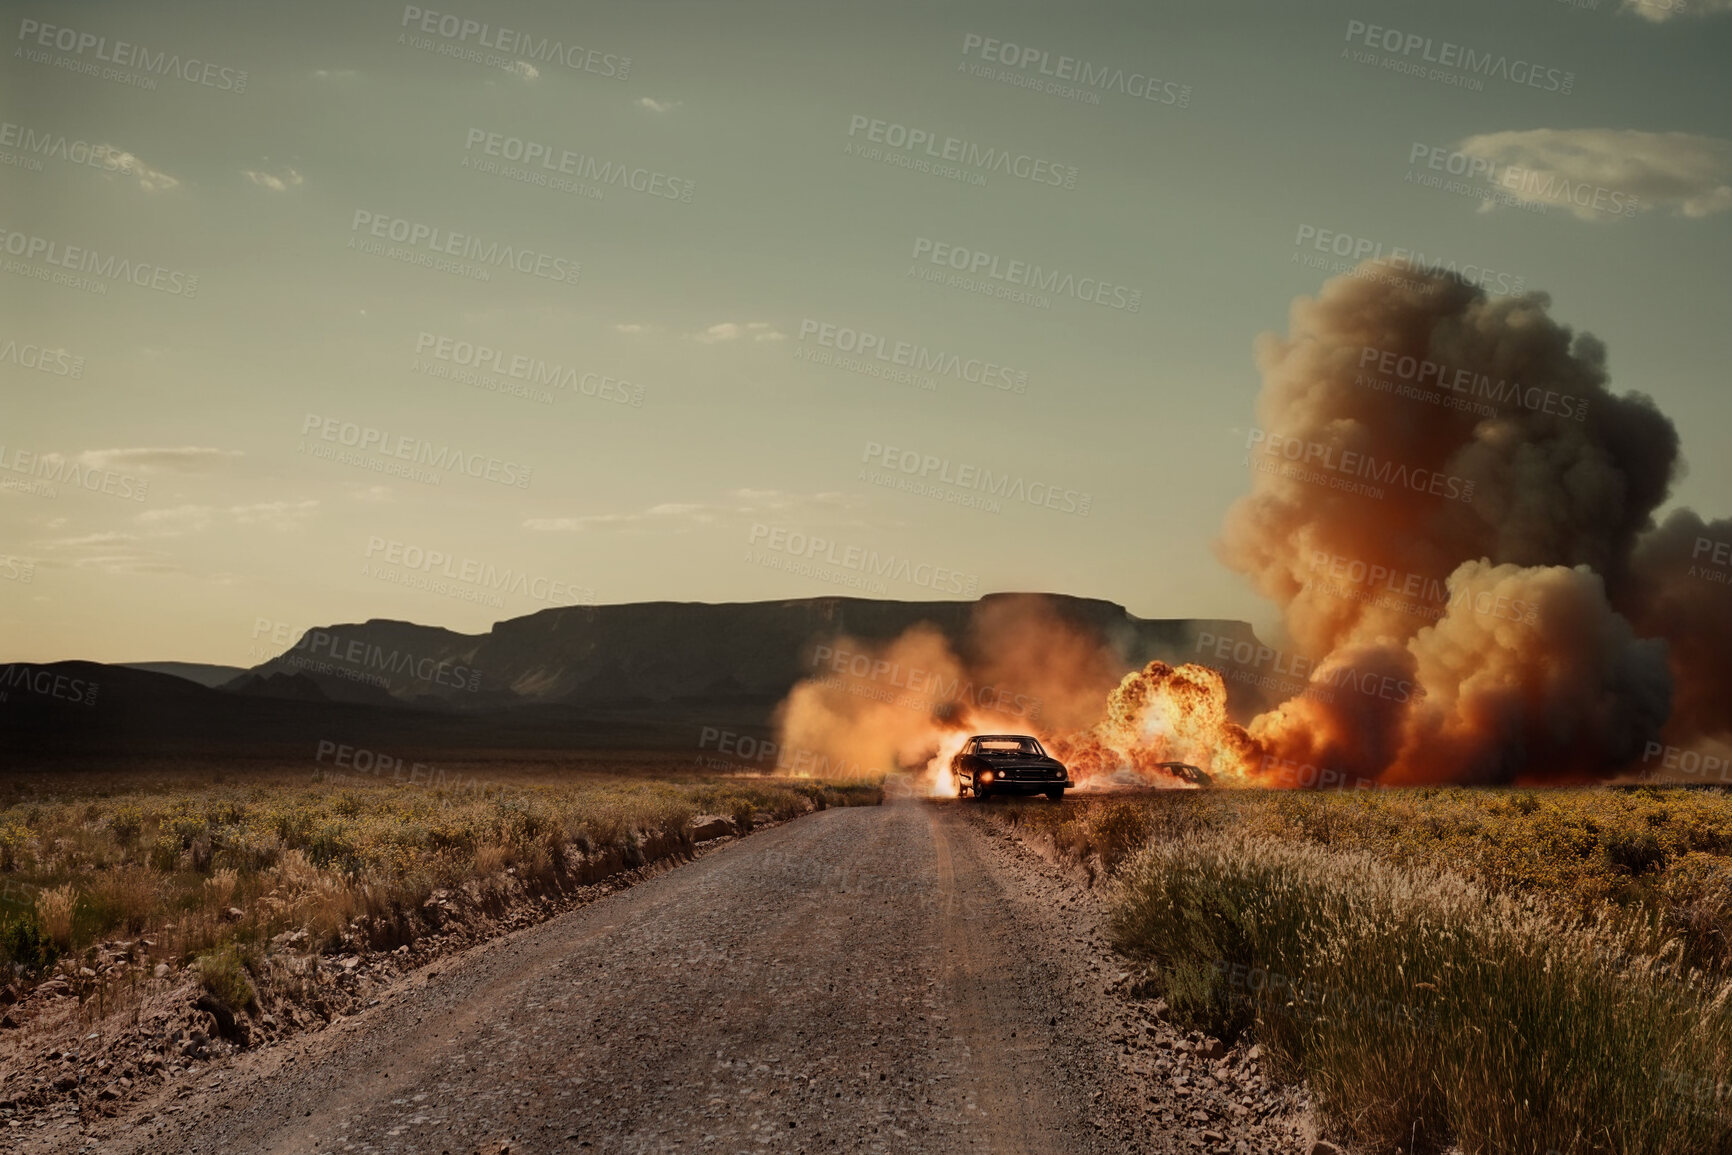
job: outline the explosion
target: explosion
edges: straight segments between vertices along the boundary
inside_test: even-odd
[[[1553,321],[1545,293],[1495,298],[1449,274],[1416,272],[1397,278],[1375,264],[1335,278],[1292,306],[1288,335],[1259,338],[1259,426],[1246,437],[1252,490],[1229,511],[1217,555],[1278,607],[1290,644],[1309,661],[1306,689],[1241,727],[1228,718],[1225,683],[1214,669],[1154,662],[1131,672],[1110,641],[1059,619],[1034,598],[984,601],[960,656],[936,628],[917,629],[886,645],[846,644],[869,658],[863,672],[802,683],[782,707],[784,742],[874,754],[928,770],[934,792],[949,792],[947,760],[968,733],[993,730],[1035,733],[1086,787],[1121,781],[1184,785],[1167,763],[1195,765],[1218,783],[1259,785],[1578,782],[1642,770],[1655,749],[1707,748],[1732,736],[1732,591],[1727,590],[1732,524],[1677,509],[1657,528],[1653,519],[1681,468],[1677,430],[1644,394],[1611,392],[1604,345]],[[936,671],[943,692],[913,703],[875,697],[885,667]],[[979,694],[980,686],[1017,687],[1017,695]]]

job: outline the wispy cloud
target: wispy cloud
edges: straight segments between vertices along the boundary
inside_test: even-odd
[[[678,101],[663,101],[647,96],[642,96],[636,102],[639,107],[660,114],[670,112],[682,106],[684,102]]]
[[[210,528],[219,517],[225,517],[235,526],[261,525],[281,531],[297,530],[318,511],[319,501],[315,499],[231,505],[226,507],[199,504],[187,504],[143,511],[133,519],[137,524],[150,530],[152,536],[180,536],[202,532]]]
[[[107,159],[114,170],[138,181],[140,187],[148,192],[155,192],[171,190],[179,186],[180,181],[167,173],[153,168],[133,153],[122,150],[110,148],[107,153]]]
[[[138,514],[134,520],[156,533],[171,536],[201,532],[210,527],[215,510],[210,505],[184,504],[178,506],[147,510]]]
[[[1699,218],[1732,208],[1732,141],[1680,132],[1658,133],[1619,129],[1537,129],[1476,135],[1459,144],[1459,151],[1498,165],[1493,178],[1500,190],[1521,201],[1562,207],[1581,220],[1609,221],[1655,209],[1669,209],[1686,218]],[[1493,200],[1483,201],[1482,211],[1495,208]]]
[[[44,568],[94,569],[117,574],[172,574],[184,572],[166,551],[142,545],[138,535],[125,532],[100,532],[33,543],[44,555],[42,564]]]
[[[508,66],[504,66],[504,70],[520,77],[527,82],[533,82],[539,78],[540,72],[538,68],[526,61],[519,60]]]
[[[228,464],[244,455],[243,451],[187,446],[175,448],[125,448],[90,450],[79,454],[79,462],[94,468],[131,471],[142,473],[165,472],[204,473]]]
[[[304,181],[303,175],[293,168],[284,168],[280,174],[262,170],[242,170],[242,174],[255,185],[276,192],[283,192],[302,185]]]
[[[1623,0],[1621,11],[1634,13],[1652,22],[1660,23],[1678,17],[1707,16],[1732,12],[1732,0]]]
[[[622,334],[635,336],[648,334],[653,329],[652,325],[641,323],[618,323],[612,326],[615,331]]]
[[[238,525],[264,525],[280,531],[300,529],[305,520],[317,512],[320,502],[314,498],[300,501],[282,501],[230,506],[227,511]]]
[[[768,322],[720,322],[688,336],[705,344],[745,340],[759,342],[784,340],[787,336]]]
[[[641,510],[575,516],[526,518],[522,527],[535,532],[578,532],[590,530],[665,530],[676,532],[772,515],[831,515],[863,507],[867,503],[861,496],[832,492],[796,494],[778,490],[733,489],[725,492],[721,501],[662,503]]]

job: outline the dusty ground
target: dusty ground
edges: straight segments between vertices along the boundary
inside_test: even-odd
[[[1098,900],[1079,880],[969,818],[964,805],[910,802],[824,811],[729,845],[615,895],[408,974],[368,1009],[328,1029],[215,1062],[109,1119],[89,1112],[69,1127],[14,1129],[6,1137],[26,1151],[202,1152],[597,1152],[884,1151],[1072,1152],[1153,1151],[1303,1152],[1303,1105],[1292,1092],[1266,1085],[1253,1055],[1215,1055],[1206,1040],[1185,1039],[1128,996],[1100,933]]]

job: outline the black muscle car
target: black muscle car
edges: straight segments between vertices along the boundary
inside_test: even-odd
[[[951,761],[950,770],[960,796],[984,799],[995,795],[1043,793],[1054,801],[1062,800],[1064,789],[1072,785],[1065,766],[1047,754],[1037,739],[1026,735],[977,735],[969,738]]]

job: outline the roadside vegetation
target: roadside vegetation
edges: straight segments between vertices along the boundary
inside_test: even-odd
[[[70,774],[44,784],[5,783],[0,810],[0,953],[11,1001],[55,974],[108,1008],[157,963],[190,968],[225,1011],[245,1011],[264,958],[287,935],[301,952],[392,950],[438,927],[450,894],[493,911],[530,897],[568,892],[636,868],[691,853],[694,817],[718,816],[707,828],[737,832],[830,806],[875,803],[882,797],[879,784],[671,773],[664,776],[483,770],[456,787],[415,784],[383,776],[302,770],[227,770],[144,775]],[[127,966],[103,966],[115,957],[116,939]]]
[[[1324,793],[1175,791],[1144,798],[1005,807],[991,814],[1107,883],[1115,943],[1138,967],[1142,992],[1164,999],[1170,1018],[1227,1040],[1256,1041],[1289,1076],[1306,1082],[1334,1132],[1366,1151],[1709,1152],[1732,1148],[1732,797],[1717,791],[1657,789],[1516,791],[1449,789]]]

